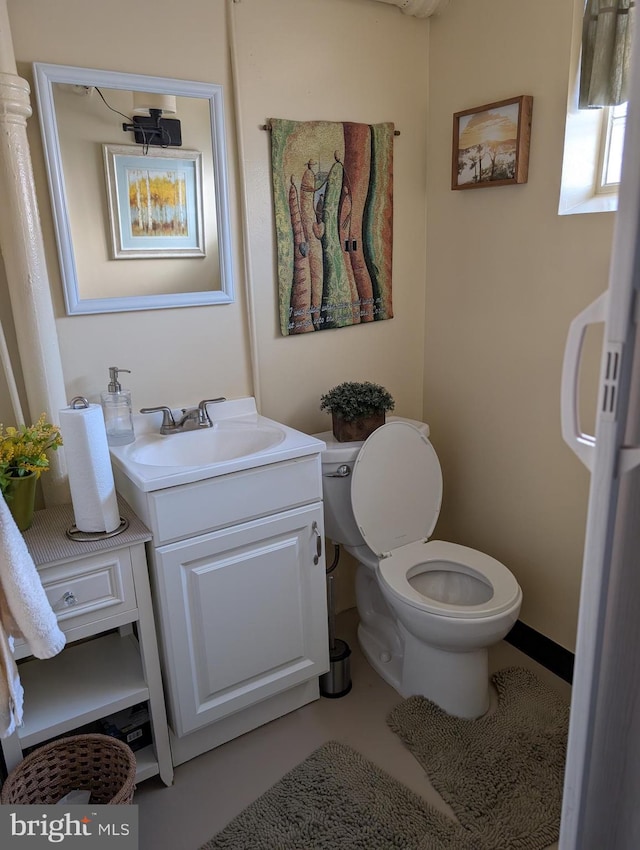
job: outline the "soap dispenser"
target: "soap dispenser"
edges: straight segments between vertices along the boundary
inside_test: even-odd
[[[132,415],[131,391],[122,388],[118,380],[119,372],[130,372],[130,370],[113,367],[109,367],[109,382],[107,390],[101,393],[101,400],[106,427],[107,441],[110,446],[119,446],[133,442],[135,438]]]

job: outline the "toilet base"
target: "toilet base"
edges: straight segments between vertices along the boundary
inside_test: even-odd
[[[363,653],[368,662],[381,677],[385,681],[399,693],[401,692],[402,657],[389,651],[389,647],[378,638],[364,623],[360,622],[357,632],[358,642]]]
[[[444,650],[428,645],[414,637],[400,623],[400,629],[404,639],[404,653],[399,691],[403,697],[421,695],[435,703],[449,714],[466,719],[475,719],[485,714],[490,704],[490,690],[488,664],[488,650],[484,648],[463,652]]]
[[[359,645],[368,662],[381,677],[403,697],[421,695],[434,702],[449,714],[468,719],[480,717],[489,709],[490,691],[487,648],[458,651],[433,647],[416,638],[400,623],[382,592],[377,578],[371,567],[360,561],[356,574],[356,601],[360,620],[357,633]]]

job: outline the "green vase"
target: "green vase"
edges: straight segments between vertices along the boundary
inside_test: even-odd
[[[32,524],[34,512],[37,476],[34,471],[24,476],[12,477],[5,493],[5,498],[11,513],[20,531],[26,531]]]

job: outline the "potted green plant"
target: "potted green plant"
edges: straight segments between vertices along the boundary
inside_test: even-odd
[[[330,411],[332,416],[332,430],[335,437],[339,442],[346,442],[366,439],[374,430],[384,424],[386,411],[394,410],[395,403],[390,393],[383,386],[370,382],[348,382],[338,384],[321,397],[320,410]]]
[[[19,529],[23,531],[29,528],[33,517],[35,494],[35,484],[41,473],[49,469],[48,451],[55,450],[62,445],[62,438],[58,427],[47,422],[44,412],[33,426],[5,427],[0,424],[0,490],[7,503]]]

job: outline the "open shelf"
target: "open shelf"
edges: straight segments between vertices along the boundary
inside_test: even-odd
[[[45,660],[34,659],[20,664],[20,676],[25,692],[24,724],[18,731],[21,746],[25,748],[71,731],[80,726],[148,699],[149,691],[145,681],[138,643],[132,635],[122,636],[118,633],[111,633],[82,643],[69,646],[56,657]]]
[[[138,783],[150,777],[158,774],[158,763],[154,747],[150,744],[134,753],[137,765],[136,772],[136,782]]]

